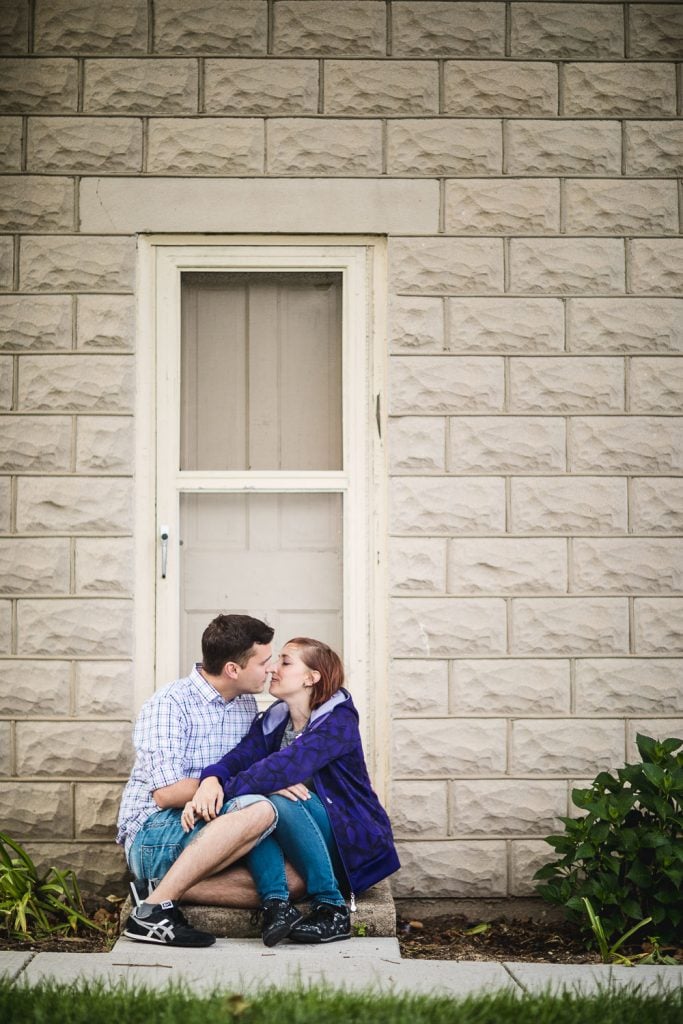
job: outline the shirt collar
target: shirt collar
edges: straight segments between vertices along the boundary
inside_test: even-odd
[[[193,667],[189,678],[203,699],[208,703],[221,702],[227,706],[235,699],[227,700],[204,678],[200,671],[200,666],[197,662]]]

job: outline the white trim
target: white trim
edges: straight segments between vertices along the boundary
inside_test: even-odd
[[[139,239],[138,288],[138,375],[136,453],[137,477],[136,514],[136,705],[183,670],[165,624],[179,621],[178,575],[179,494],[184,491],[337,492],[344,494],[344,611],[345,659],[350,685],[361,716],[374,775],[382,789],[386,774],[386,591],[385,587],[386,483],[383,436],[379,438],[375,420],[375,401],[384,390],[386,264],[384,241],[374,238],[287,239],[268,237],[153,236]],[[193,270],[285,271],[338,270],[343,276],[343,471],[328,472],[168,472],[157,475],[156,466],[179,467],[180,327],[180,273]],[[159,526],[169,526],[167,580],[160,581]],[[169,426],[155,435],[155,422]]]

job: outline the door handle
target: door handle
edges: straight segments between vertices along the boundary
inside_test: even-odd
[[[160,528],[161,552],[161,578],[165,579],[167,575],[168,549],[169,529],[167,525],[161,525]]]

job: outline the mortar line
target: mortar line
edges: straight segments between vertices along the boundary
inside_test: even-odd
[[[633,478],[627,475],[626,480],[627,512],[627,522],[626,531],[627,535],[632,535],[633,531],[632,509],[633,491],[632,487],[633,483]]]
[[[388,118],[381,118],[381,173],[385,176],[388,172]]]
[[[438,226],[438,234],[445,234],[446,208],[446,200],[445,191],[446,183],[444,178],[439,178],[439,203]]]
[[[511,16],[512,12],[511,7],[511,3],[507,2],[505,5],[505,19],[504,32],[505,36],[504,43],[504,53],[506,57],[511,57],[511,42],[512,26],[511,22],[512,20]]]
[[[504,237],[503,240],[503,293],[506,294],[510,291],[510,237]]]
[[[16,656],[18,653],[18,623],[17,606],[18,602],[16,598],[12,598],[10,601],[10,632],[11,636],[10,645],[10,654]]]
[[[565,353],[570,351],[570,328],[569,307],[569,303],[566,297],[561,298],[563,314],[563,350]]]
[[[628,414],[631,410],[631,357],[625,354],[624,359],[624,411]]]
[[[266,176],[269,172],[268,161],[269,152],[268,147],[269,138],[268,140],[268,134],[269,118],[265,117],[263,119],[263,171]]]
[[[566,542],[567,575],[567,595],[573,595],[574,591],[574,583],[573,560],[574,556],[573,545],[573,537],[570,536],[565,538]]]
[[[557,66],[558,92],[558,97],[557,110],[558,116],[562,116],[564,112],[565,98],[565,85],[564,64],[560,61]]]
[[[198,80],[197,87],[197,112],[201,114],[206,112],[205,107],[205,60],[201,56],[197,61]]]
[[[569,658],[569,665],[570,697],[570,706],[569,711],[572,716],[576,714],[576,658]],[[570,798],[569,784],[568,787],[568,801]]]
[[[392,56],[393,50],[393,13],[391,0],[386,0],[385,9],[385,23],[386,35],[385,52],[386,56]]]
[[[77,66],[78,70],[77,79],[77,112],[83,113],[84,107],[85,74],[85,58],[79,57]]]
[[[508,118],[501,118],[501,171],[502,175],[508,175]]]
[[[153,0],[147,0],[147,50],[148,54],[154,54],[154,11]]]
[[[438,75],[438,110],[439,114],[445,114],[445,60],[441,59],[437,61]]]
[[[679,234],[683,232],[683,179],[678,178],[677,187],[679,225]]]
[[[10,516],[9,529],[10,535],[16,534],[16,510],[18,487],[18,479],[16,475],[12,475],[9,479],[10,492],[9,496],[10,500]]]
[[[274,30],[275,26],[274,7],[274,0],[268,0],[267,9],[267,29],[266,52],[268,55],[272,55],[274,44]]]
[[[19,383],[18,379],[19,375],[19,353],[14,353],[12,356],[12,382],[11,405],[11,410],[19,412],[19,395],[18,393]]]
[[[73,197],[74,215],[74,231],[79,233],[81,225],[80,204],[80,191],[81,175],[74,175],[73,184],[74,193]]]
[[[631,46],[630,45],[630,4],[626,2],[622,5],[623,17],[623,43],[624,57],[627,61],[630,57]]]
[[[34,52],[35,42],[35,0],[29,0],[28,9],[28,37],[27,42],[29,55]]]
[[[626,173],[627,153],[626,121],[621,119],[620,124],[621,150],[621,161],[620,159],[621,174],[623,177]]]
[[[628,596],[628,607],[629,629],[629,654],[632,655],[636,653],[635,648],[635,598],[632,596]]]
[[[320,114],[324,113],[324,103],[325,97],[324,93],[325,63],[321,57],[318,62],[318,108],[317,112]]]
[[[77,662],[72,660],[70,663],[70,710],[71,717],[76,718],[77,716],[76,680]]]
[[[449,299],[444,295],[442,298],[442,311],[443,333],[442,350],[445,352],[450,351],[451,347],[450,341],[451,335],[451,311]]]
[[[12,287],[12,291],[16,292],[19,291],[20,281],[20,247],[21,237],[18,233],[13,236],[13,261],[12,276],[13,280]]]
[[[567,183],[565,177],[559,177],[559,233],[562,235],[566,234],[567,224],[567,198],[566,187]]]
[[[28,163],[28,116],[24,115],[21,119],[22,125],[20,147],[20,168],[22,172],[26,172]]]
[[[77,339],[78,335],[77,331],[79,314],[77,294],[73,293],[70,298],[71,300],[71,351],[74,352],[77,350]]]
[[[149,154],[149,117],[143,117],[141,120],[141,127],[142,131],[141,140],[141,173],[145,174],[148,170]]]

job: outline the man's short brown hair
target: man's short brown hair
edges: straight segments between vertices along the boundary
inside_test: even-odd
[[[262,621],[250,616],[241,614],[219,614],[206,628],[202,637],[202,667],[209,675],[220,675],[226,662],[235,662],[244,669],[252,653],[252,649],[255,644],[265,645],[270,643],[274,634],[274,629]]]

